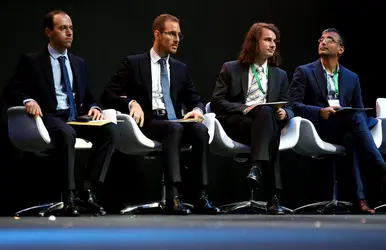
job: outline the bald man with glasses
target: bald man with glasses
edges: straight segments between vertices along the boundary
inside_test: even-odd
[[[338,60],[342,55],[345,50],[344,39],[339,31],[334,28],[330,28],[323,31],[318,41],[319,43],[318,50],[320,58],[314,62],[300,66],[295,70],[290,87],[290,94],[295,116],[300,116],[309,120],[314,124],[317,131],[322,140],[336,144],[343,145],[349,153],[353,154],[353,162],[354,174],[357,187],[357,195],[359,212],[371,214],[376,212],[369,207],[365,199],[363,186],[359,169],[360,165],[359,162],[365,162],[376,176],[382,176],[381,181],[385,179],[386,167],[385,161],[376,146],[369,129],[374,126],[377,122],[375,118],[367,117],[364,111],[336,111],[341,107],[363,108],[363,106],[360,83],[358,75],[339,64]]]

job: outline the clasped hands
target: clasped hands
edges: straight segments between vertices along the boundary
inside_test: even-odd
[[[285,110],[282,108],[277,108],[279,109],[274,109],[275,115],[276,120],[283,120],[287,118],[287,114]],[[252,109],[256,107],[258,105],[253,105],[246,108],[245,113],[245,114],[249,113]]]

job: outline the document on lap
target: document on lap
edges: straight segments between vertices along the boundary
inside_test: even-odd
[[[336,112],[341,111],[362,111],[371,110],[374,108],[360,108],[344,107],[340,107],[334,110],[338,111]]]
[[[196,118],[198,119],[190,118],[186,118],[188,119],[183,119],[169,120],[170,122],[174,122],[187,123],[198,122],[202,122],[203,120],[204,119]]]
[[[84,122],[80,121],[75,121],[67,122],[67,124],[72,125],[78,125],[95,126],[100,126],[113,122],[109,120],[91,120],[93,121],[88,121]]]
[[[280,101],[278,102],[271,102],[258,104],[254,105],[255,107],[262,106],[271,106],[273,108],[278,109],[282,107],[288,103],[289,102],[284,101]]]

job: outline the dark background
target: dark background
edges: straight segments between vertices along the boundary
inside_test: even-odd
[[[309,1],[305,0],[277,1],[242,0],[238,1],[153,1],[117,1],[113,0],[97,2],[80,0],[56,1],[52,3],[44,1],[4,1],[1,6],[0,73],[1,77],[0,92],[10,79],[19,58],[23,53],[39,50],[48,46],[42,27],[42,19],[47,12],[56,9],[63,9],[71,16],[74,27],[74,40],[71,52],[85,59],[89,66],[93,93],[97,98],[125,55],[147,52],[152,46],[151,26],[155,16],[164,13],[170,13],[181,19],[180,25],[185,37],[175,57],[189,65],[190,71],[204,102],[209,101],[216,77],[223,63],[237,58],[246,32],[255,21],[274,22],[281,30],[281,41],[278,48],[283,58],[281,68],[287,71],[290,81],[296,66],[317,60],[317,40],[325,28],[334,27],[341,31],[347,40],[346,50],[340,61],[346,67],[357,73],[360,78],[365,107],[375,107],[376,97],[385,97],[381,79],[383,67],[383,49],[380,1]],[[6,118],[3,105],[3,117],[1,125],[1,147],[0,198],[0,204],[5,215],[22,207],[55,198],[55,193],[51,187],[55,187],[55,166],[49,162],[48,157],[38,158],[15,150],[7,140]],[[125,156],[117,152],[114,156],[106,185],[106,204],[113,212],[124,203],[133,203],[159,197],[160,168],[157,160],[145,160],[141,157]],[[313,160],[287,152],[282,154],[284,190],[281,201],[287,206],[295,207],[310,201],[330,198],[331,184],[330,160]],[[248,166],[233,162],[228,159],[210,155],[210,170],[212,185],[209,191],[214,201],[219,204],[247,198],[243,182]],[[373,204],[382,202],[379,195],[374,195],[379,189],[376,184],[369,198]],[[348,183],[343,190],[343,198],[354,199],[352,188]],[[350,180],[351,170],[341,163],[344,180]]]

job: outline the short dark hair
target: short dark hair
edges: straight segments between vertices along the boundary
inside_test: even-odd
[[[54,16],[58,14],[68,14],[64,11],[60,10],[55,10],[48,12],[45,16],[43,22],[43,29],[48,28],[51,30],[53,30],[54,26]]]
[[[341,46],[345,46],[345,40],[341,32],[339,31],[335,28],[329,28],[325,29],[322,33],[323,34],[329,32],[333,32],[337,34],[338,34],[339,38],[339,41]]]
[[[242,46],[242,49],[238,58],[239,63],[245,66],[249,66],[255,62],[257,54],[259,53],[257,44],[261,37],[262,32],[263,28],[269,29],[275,33],[276,37],[275,41],[277,44],[280,40],[280,30],[273,24],[268,23],[264,23],[258,22],[260,23],[254,23],[251,27],[246,35],[244,42]],[[268,58],[268,66],[279,66],[281,62],[281,58],[279,54],[277,47],[272,57]]]
[[[168,14],[162,14],[155,18],[154,22],[153,20],[152,30],[152,34],[154,34],[154,31],[157,30],[161,32],[163,32],[165,28],[165,22],[170,21],[176,22],[178,23],[180,22],[178,18],[172,15]]]

